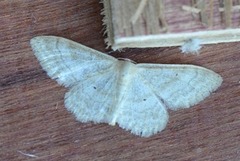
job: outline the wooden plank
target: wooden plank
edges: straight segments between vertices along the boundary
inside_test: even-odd
[[[229,28],[232,26],[232,12],[231,14],[232,10],[232,2],[233,4],[232,0],[224,0],[224,7],[225,21],[226,27]]]
[[[205,1],[203,0],[196,0],[194,6],[195,4],[197,8],[200,9],[200,17],[201,21],[203,24],[208,26],[209,25],[209,21],[207,13],[206,9],[207,11],[207,5]]]
[[[206,0],[184,0],[180,1],[168,0],[153,0],[149,1],[145,0],[124,0],[120,1],[116,0],[108,0],[113,9],[105,12],[111,12],[113,21],[111,28],[112,33],[112,37],[108,36],[108,38],[112,39],[112,47],[114,50],[122,48],[133,47],[143,48],[148,47],[179,46],[190,40],[185,38],[185,34],[190,33],[195,33],[189,39],[200,39],[204,37],[201,41],[204,44],[227,42],[234,42],[240,40],[240,34],[239,23],[240,15],[238,1],[236,0],[223,0],[225,1],[213,0],[208,1]],[[229,29],[229,31],[224,31]]]

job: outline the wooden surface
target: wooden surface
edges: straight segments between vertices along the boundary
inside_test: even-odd
[[[240,0],[182,0],[178,1],[174,0],[150,0],[152,1],[144,0],[103,0],[104,4],[104,24],[106,24],[106,31],[107,35],[106,42],[115,50],[126,48],[140,48],[159,47],[180,46],[192,39],[199,39],[202,44],[213,44],[227,42],[239,42],[240,38]]]
[[[232,28],[234,29],[239,28],[240,18],[240,13],[238,9],[231,9],[232,4],[235,8],[239,6],[240,0],[223,0],[225,1],[217,0],[198,0],[192,4],[191,0],[183,0],[179,1],[173,0],[158,0],[144,1],[145,2],[142,9],[139,14],[139,7],[143,1],[144,0],[106,0],[111,2],[111,7],[113,26],[113,32],[116,37],[127,37],[145,35],[151,35],[168,34],[179,33],[194,32],[214,30],[222,30]],[[183,7],[187,7],[198,10],[198,13],[191,12],[191,9],[183,9]]]
[[[177,48],[133,49],[125,50],[121,53],[117,52],[111,52],[112,56],[128,58],[137,62],[190,64],[199,65],[211,69],[223,76],[224,81],[221,87],[209,97],[192,108],[178,111],[170,111],[170,120],[166,129],[162,132],[149,138],[143,138],[135,136],[123,130],[117,126],[110,126],[105,124],[79,123],[64,107],[63,99],[66,89],[58,85],[55,81],[50,79],[41,68],[29,45],[29,40],[33,37],[39,35],[53,35],[65,37],[101,51],[110,53],[105,47],[103,36],[102,19],[100,13],[102,6],[95,0],[60,0],[56,1],[44,0],[39,1],[21,0],[1,0],[0,5],[0,82],[0,160],[7,161],[44,160],[53,161],[82,160],[101,160],[105,161],[114,160],[138,160],[181,161],[185,160],[210,161],[240,161],[240,43],[233,43],[213,45],[205,45],[199,55],[182,55]]]

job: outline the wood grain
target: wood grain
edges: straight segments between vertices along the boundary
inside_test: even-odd
[[[178,33],[196,32],[203,31],[219,30],[223,30],[231,28],[234,29],[239,28],[239,24],[240,12],[235,8],[239,7],[239,0],[223,0],[225,1],[217,0],[192,0],[192,2],[189,0],[183,0],[179,1],[171,0],[153,0],[149,1],[143,0],[123,0],[119,1],[115,0],[104,0],[105,3],[110,3],[111,7],[106,7],[106,10],[112,14],[111,21],[113,21],[113,30],[115,37],[126,37],[150,35],[158,35]]]
[[[152,1],[144,0],[103,0],[104,6],[104,23],[106,26],[105,31],[108,35],[106,39],[107,44],[114,50],[126,48],[140,48],[159,47],[180,46],[192,39],[200,39],[202,44],[211,44],[233,42],[239,42],[240,38],[240,30],[239,25],[240,13],[238,8],[240,7],[238,0],[183,0],[179,1],[173,0],[150,0]]]
[[[212,45],[205,45],[199,55],[184,55],[180,53],[178,48],[129,49],[122,52],[111,52],[112,56],[128,58],[138,62],[189,64],[199,65],[211,69],[223,76],[224,81],[221,87],[208,98],[192,108],[178,111],[170,111],[170,121],[164,131],[149,138],[141,138],[133,135],[116,126],[110,126],[105,124],[81,123],[77,122],[72,114],[65,110],[63,100],[64,94],[67,90],[49,78],[39,65],[30,48],[29,41],[32,37],[39,35],[54,35],[68,38],[98,50],[110,53],[105,47],[103,36],[102,17],[100,13],[102,5],[94,0],[61,0],[57,1],[43,0],[39,1],[21,0],[1,0],[0,4],[1,8],[0,13],[0,106],[0,159],[5,161],[38,160],[58,161],[89,160],[141,160],[176,161],[191,160],[204,161],[208,160],[221,161],[240,161],[240,53],[240,43],[232,43]]]

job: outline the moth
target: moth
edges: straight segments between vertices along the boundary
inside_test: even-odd
[[[188,108],[198,103],[208,96],[220,86],[222,82],[221,76],[212,71],[202,67],[192,65],[152,64],[143,63],[135,64],[132,61],[120,60],[80,44],[64,38],[52,36],[41,36],[31,39],[31,45],[35,55],[43,68],[51,78],[56,80],[59,84],[64,86],[69,89],[65,96],[65,105],[68,110],[73,113],[78,121],[82,122],[107,123],[111,125],[117,124],[122,128],[127,130],[136,135],[144,137],[148,137],[161,131],[166,127],[169,117],[167,109],[176,110],[182,108]]]

